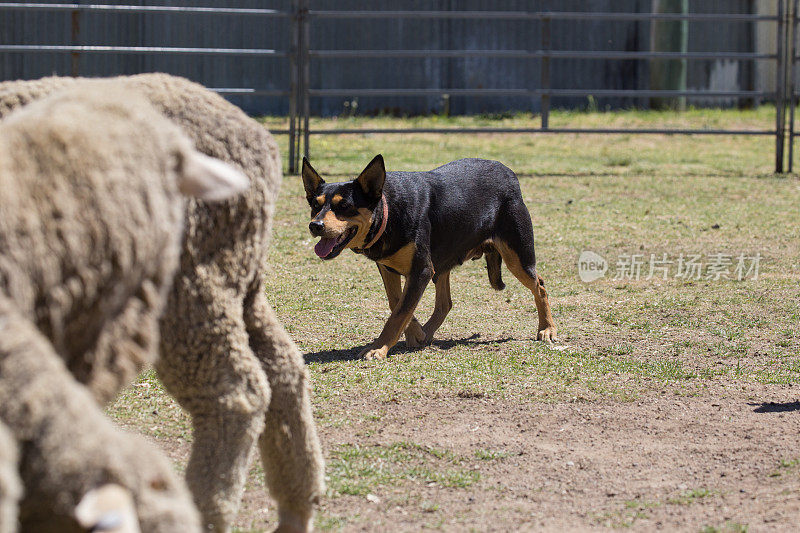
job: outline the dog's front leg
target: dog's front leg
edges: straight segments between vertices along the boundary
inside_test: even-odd
[[[378,268],[383,281],[389,305],[390,311],[394,311],[400,302],[402,294],[401,276],[378,263]],[[413,315],[405,331],[406,343],[408,347],[415,348],[423,346],[425,335],[422,326]]]
[[[435,287],[436,291],[434,312],[430,318],[423,327],[425,335],[424,341],[426,345],[431,344],[434,334],[444,321],[452,306],[452,302],[450,293],[449,272],[438,273],[438,278],[435,282]]]
[[[425,289],[432,277],[433,269],[429,262],[419,257],[415,257],[401,297],[399,302],[392,310],[390,317],[378,338],[369,346],[362,351],[358,356],[368,359],[380,359],[385,358],[388,352],[397,342],[400,336],[406,329],[413,317],[414,312]]]

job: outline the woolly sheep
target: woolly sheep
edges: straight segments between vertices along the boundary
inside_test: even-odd
[[[24,108],[0,122],[0,252],[0,419],[9,427],[20,446],[19,472],[25,489],[20,505],[20,521],[23,531],[77,531],[76,506],[87,493],[111,481],[131,491],[144,531],[200,531],[200,519],[182,482],[175,478],[168,461],[140,437],[123,433],[106,419],[89,390],[74,379],[70,369],[77,368],[113,394],[132,377],[129,360],[92,360],[110,322],[116,328],[119,316],[125,319],[131,337],[117,337],[110,352],[115,358],[135,358],[134,365],[152,361],[156,352],[157,324],[178,260],[183,220],[182,192],[218,200],[248,187],[247,179],[232,168],[197,152],[179,129],[155,111],[144,99],[108,83],[101,87],[70,90]]]
[[[200,531],[200,522],[186,489],[173,473],[170,465],[144,438],[117,429],[103,414],[86,388],[74,380],[49,341],[38,330],[29,318],[22,315],[5,299],[0,305],[3,320],[0,326],[0,403],[1,415],[21,443],[20,475],[24,484],[24,496],[20,504],[21,531],[80,531],[74,518],[75,508],[85,494],[111,480],[130,489],[136,496],[140,518],[147,531]]]
[[[280,529],[309,531],[315,503],[324,492],[323,460],[310,405],[308,380],[302,356],[270,308],[264,293],[263,273],[267,270],[267,249],[275,198],[281,181],[277,146],[269,133],[232,104],[196,83],[164,74],[147,74],[113,79],[127,87],[141,91],[155,107],[185,131],[199,151],[237,166],[251,179],[251,189],[234,202],[213,206],[199,201],[187,204],[185,238],[178,271],[161,323],[161,352],[156,368],[166,388],[193,417],[194,440],[187,470],[187,480],[208,529],[227,532],[239,506],[254,443],[258,443],[268,487],[278,506]],[[67,86],[89,87],[103,80],[48,78],[37,80],[0,83],[0,114]],[[90,383],[102,401],[108,398],[94,383]],[[123,320],[118,329],[127,329]]]
[[[12,533],[16,531],[17,517],[17,505],[21,495],[21,486],[17,471],[17,450],[16,443],[4,425],[0,421],[0,533]]]

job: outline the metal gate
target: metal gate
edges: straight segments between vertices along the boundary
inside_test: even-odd
[[[289,71],[287,86],[278,88],[254,87],[217,87],[212,89],[224,95],[262,95],[288,100],[289,129],[277,132],[289,135],[289,172],[297,172],[300,154],[310,155],[313,135],[384,133],[500,133],[545,134],[568,133],[603,134],[761,135],[775,137],[775,172],[792,171],[794,140],[800,133],[794,131],[794,112],[799,94],[795,85],[798,59],[795,39],[798,20],[798,0],[777,0],[776,15],[740,14],[588,12],[562,11],[449,11],[325,10],[314,9],[310,0],[293,0],[287,10],[198,7],[80,4],[0,3],[0,11],[53,11],[68,17],[71,25],[71,40],[62,44],[0,44],[0,53],[29,53],[68,54],[72,59],[69,71],[62,74],[81,75],[78,58],[82,55],[122,54],[233,57],[255,57],[265,61],[286,60]],[[319,97],[460,97],[479,98],[491,96],[539,98],[541,113],[540,126],[535,128],[357,129],[312,129],[310,122],[312,100]],[[566,96],[599,97],[738,99],[775,101],[776,113],[774,128],[758,130],[726,129],[596,129],[550,127],[549,117],[552,98]],[[651,27],[657,22],[770,24],[776,27],[775,53],[659,51],[608,51],[554,48],[551,27],[558,22],[587,20],[624,21],[649,21]],[[676,61],[730,60],[744,62],[773,62],[775,67],[775,91],[757,90],[660,90],[554,87],[551,82],[554,65],[568,59],[589,60]],[[526,61],[530,68],[538,69],[540,84],[534,87],[471,88],[467,87],[409,88],[328,87],[312,83],[311,68],[332,60],[362,60],[372,58],[405,58],[410,60],[432,58],[468,58],[517,59]],[[134,14],[231,17],[257,17],[261,19],[279,19],[291,29],[282,49],[154,46],[122,46],[99,43],[85,44],[93,38],[80,30],[83,15],[99,12],[124,16]],[[383,20],[402,21],[412,24],[422,21],[469,21],[476,26],[487,20],[523,21],[535,27],[541,38],[537,49],[472,49],[342,49],[312,48],[310,35],[338,19],[373,21]]]

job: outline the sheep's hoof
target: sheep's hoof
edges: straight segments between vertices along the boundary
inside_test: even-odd
[[[308,527],[302,528],[297,525],[298,524],[287,523],[281,522],[278,526],[273,533],[306,533],[312,530]]]
[[[386,358],[388,351],[388,346],[383,346],[379,348],[374,348],[368,347],[361,351],[358,357],[367,360],[380,360]]]
[[[294,514],[282,511],[279,511],[279,524],[273,533],[307,533],[312,531],[312,520],[311,516],[306,517],[298,516]]]

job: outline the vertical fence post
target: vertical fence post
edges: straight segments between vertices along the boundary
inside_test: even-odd
[[[297,110],[298,96],[299,40],[299,8],[296,0],[292,0],[291,7],[291,28],[290,57],[289,122],[289,141],[288,160],[289,158],[288,171],[291,175],[297,172],[297,127],[298,123]]]
[[[785,125],[784,105],[785,93],[785,60],[786,52],[785,47],[786,43],[785,38],[785,11],[784,0],[778,0],[777,19],[776,68],[776,136],[775,173],[783,173],[783,167],[785,133],[784,129]]]
[[[791,5],[789,51],[788,57],[789,67],[788,100],[790,108],[789,110],[788,153],[788,172],[793,172],[794,141],[795,139],[794,125],[796,101],[795,86],[797,74],[796,63],[797,37],[798,9],[798,0],[793,0]]]
[[[545,14],[541,20],[541,49],[544,53],[541,62],[541,83],[543,90],[541,101],[541,129],[545,130],[549,128],[550,91],[551,87],[550,55],[551,45],[551,18]]]
[[[659,53],[686,53],[688,49],[688,20],[665,20],[656,18],[651,20],[651,51]],[[676,59],[653,58],[650,62],[650,90],[686,91],[688,66],[686,58]],[[652,0],[652,14],[672,14],[689,15],[688,0]],[[660,110],[686,111],[686,96],[665,97],[661,96],[650,97],[650,108]]]
[[[301,86],[303,105],[303,131],[304,153],[305,157],[309,158],[309,137],[310,95],[309,97],[310,83],[310,71],[309,58],[310,36],[310,23],[308,15],[308,5],[307,0],[299,0],[301,8],[301,19],[302,33],[301,60],[303,76],[303,81]]]
[[[80,46],[80,19],[81,11],[76,9],[71,11],[71,44],[74,46]],[[80,75],[80,52],[71,52],[71,77],[77,77]]]

